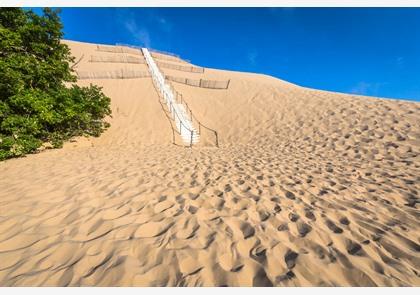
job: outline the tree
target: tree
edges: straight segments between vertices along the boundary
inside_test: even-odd
[[[74,84],[76,78],[70,66],[74,60],[67,45],[61,43],[63,26],[58,15],[59,11],[48,8],[43,9],[43,15],[38,15],[32,11],[19,8],[0,8],[0,160],[15,157],[34,152],[45,142],[50,142],[55,147],[61,147],[64,141],[74,136],[85,135],[98,136],[110,125],[103,120],[106,116],[111,115],[110,104],[110,99],[102,93],[102,89],[96,86],[80,87]],[[71,87],[66,87],[65,82],[71,83]]]

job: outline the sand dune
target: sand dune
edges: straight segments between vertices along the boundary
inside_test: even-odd
[[[168,75],[198,79],[231,80],[228,90],[213,90],[172,83],[176,90],[181,92],[195,114],[204,123],[219,132],[220,148],[214,148],[210,135],[203,134],[201,142],[192,149],[172,144],[170,123],[149,78],[120,80],[116,79],[80,80],[79,85],[98,84],[112,100],[111,128],[98,138],[79,138],[58,150],[46,150],[37,154],[0,163],[0,286],[324,286],[420,286],[420,233],[419,214],[420,168],[420,103],[356,96],[308,89],[264,75],[207,69],[201,74],[162,69]],[[147,71],[146,64],[91,63],[84,57],[76,67],[84,71],[111,71],[119,69]],[[94,44],[66,41],[75,56],[111,55],[116,53],[96,52]]]

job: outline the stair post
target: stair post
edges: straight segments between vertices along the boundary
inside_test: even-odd
[[[142,51],[151,75],[155,89],[162,97],[164,103],[171,113],[171,118],[175,121],[173,132],[178,126],[179,128],[179,133],[185,145],[188,143],[188,132],[190,132],[190,147],[192,147],[194,140],[194,133],[198,135],[193,125],[193,118],[192,111],[184,100],[182,94],[178,93],[169,82],[170,78],[163,75],[159,69],[159,62],[155,61],[147,48],[142,48]],[[182,124],[186,130],[183,134],[182,132]],[[177,118],[179,122],[179,126],[176,122]],[[190,116],[190,121],[188,118],[188,112]],[[175,141],[174,137],[174,131],[173,133],[173,141]],[[196,139],[198,142],[198,137]],[[168,83],[164,82],[168,81]]]

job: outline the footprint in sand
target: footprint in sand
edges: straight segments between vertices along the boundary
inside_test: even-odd
[[[286,191],[285,193],[285,197],[289,199],[294,200],[296,199],[295,194],[289,191]]]
[[[257,245],[251,249],[250,254],[251,258],[252,258],[260,263],[263,263],[266,259],[266,248],[261,245]]]
[[[304,222],[298,222],[297,225],[297,229],[301,237],[305,237],[312,229],[312,227],[306,223]]]
[[[292,212],[290,214],[289,212],[289,217],[290,221],[295,222],[301,217],[297,214]]]
[[[277,228],[278,231],[288,231],[289,229],[288,225],[287,223],[284,223],[280,224]]]
[[[339,222],[344,225],[349,225],[350,223],[349,219],[347,217],[344,217],[340,218]]]
[[[258,213],[260,221],[263,222],[267,220],[270,216],[270,213],[265,210],[259,210]]]
[[[317,220],[316,219],[316,218],[313,212],[308,210],[305,212],[305,217],[313,221]]]
[[[276,277],[276,283],[278,283],[290,280],[294,278],[295,276],[294,272],[290,270],[286,274],[282,275]]]
[[[237,219],[226,219],[224,221],[232,231],[233,235],[245,239],[252,237],[255,233],[255,231],[254,227],[252,227],[250,223]]]
[[[295,267],[297,258],[298,258],[298,253],[295,252],[289,249],[286,253],[284,257],[284,259],[289,270]]]
[[[347,252],[351,255],[359,256],[363,256],[364,254],[364,252],[361,245],[351,240],[348,240],[346,243],[346,248]]]
[[[331,220],[327,219],[326,222],[327,227],[333,232],[337,234],[339,234],[343,233],[343,230],[339,227],[333,222]]]

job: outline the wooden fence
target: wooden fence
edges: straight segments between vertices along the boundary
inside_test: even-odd
[[[97,72],[89,71],[82,71],[76,70],[76,73],[79,79],[126,79],[143,78],[150,77],[150,74],[147,72],[139,71],[135,70],[121,69],[120,70],[108,71],[95,71]]]
[[[215,89],[228,89],[230,82],[230,80],[224,81],[208,80],[200,79],[198,80],[172,76],[168,75],[165,75],[165,79],[175,82],[184,84],[197,87]]]
[[[197,73],[204,73],[204,69],[203,67],[187,66],[179,65],[163,62],[156,61],[156,63],[159,67],[171,69],[188,72]]]
[[[144,64],[146,63],[144,59],[145,58],[124,55],[108,56],[96,56],[92,55],[89,61],[92,62],[101,62],[120,63],[127,63]]]
[[[132,48],[123,46],[111,46],[101,45],[97,45],[97,51],[107,52],[116,53],[126,53],[130,54],[139,55],[143,56],[142,51],[139,49]]]

